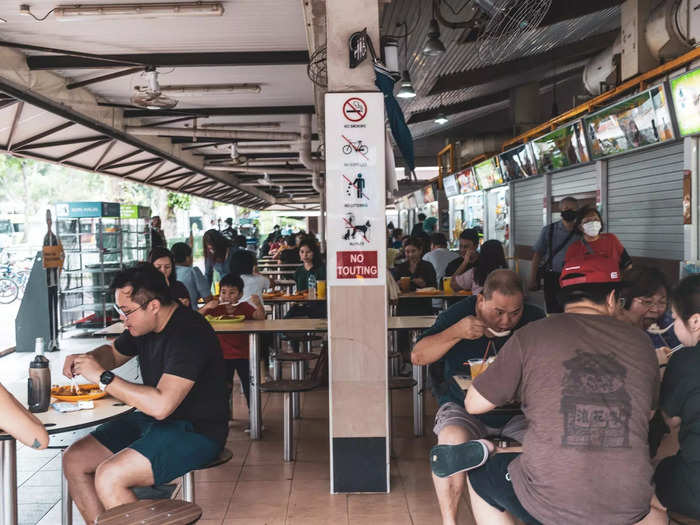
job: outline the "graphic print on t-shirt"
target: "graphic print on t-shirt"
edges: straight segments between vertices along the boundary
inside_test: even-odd
[[[631,410],[631,398],[625,387],[625,380],[627,370],[612,353],[607,355],[576,350],[576,357],[562,363],[566,371],[562,383],[561,412],[564,417],[564,433],[562,437],[562,447],[609,448],[629,448],[629,421]]]

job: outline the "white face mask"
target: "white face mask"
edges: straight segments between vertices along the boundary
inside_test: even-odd
[[[590,237],[594,237],[598,235],[602,227],[601,222],[597,221],[593,221],[586,223],[582,224],[582,228],[584,233]]]

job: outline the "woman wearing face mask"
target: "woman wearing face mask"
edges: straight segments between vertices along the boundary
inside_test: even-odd
[[[572,260],[581,258],[588,254],[596,254],[614,259],[618,264],[621,272],[631,267],[632,263],[631,258],[616,236],[611,233],[602,233],[603,223],[600,213],[594,206],[586,206],[579,211],[577,227],[583,235],[582,239],[574,243],[568,248],[565,259],[565,265]]]
[[[697,437],[700,423],[700,275],[691,275],[681,281],[671,297],[675,333],[679,340],[687,347],[674,353],[668,363],[661,387],[659,406],[666,421],[671,428],[680,427],[679,436],[680,451],[674,456],[665,458],[658,464],[653,479],[656,489],[656,495],[665,508],[695,519],[700,519],[700,502],[695,491],[700,484],[700,442]]]

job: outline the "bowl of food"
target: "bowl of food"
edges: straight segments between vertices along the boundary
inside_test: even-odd
[[[51,395],[56,399],[62,401],[74,402],[100,399],[106,395],[106,392],[102,391],[97,384],[83,384],[78,386],[78,392],[75,391],[72,385],[65,385],[61,386],[55,385],[51,388]]]

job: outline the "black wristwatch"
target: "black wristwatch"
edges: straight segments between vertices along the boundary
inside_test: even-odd
[[[108,385],[112,382],[115,377],[115,374],[110,371],[105,371],[100,375],[99,382],[99,387],[103,392],[107,386]]]

